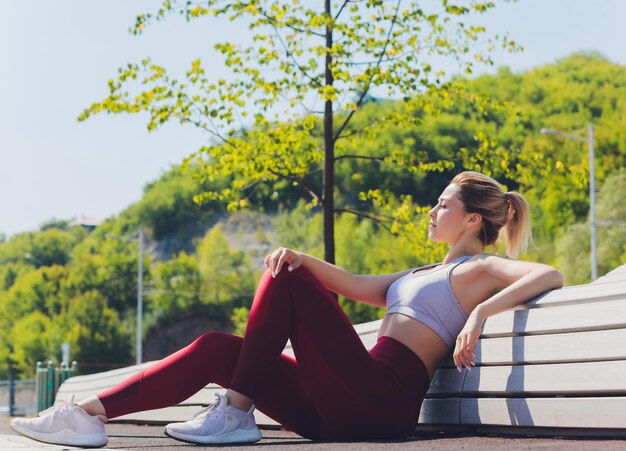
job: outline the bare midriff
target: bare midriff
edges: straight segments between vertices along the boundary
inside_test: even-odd
[[[399,313],[391,313],[384,318],[378,333],[379,337],[385,336],[390,337],[398,341],[413,351],[426,366],[431,380],[441,359],[447,355],[449,351],[447,344],[430,328],[417,320]]]

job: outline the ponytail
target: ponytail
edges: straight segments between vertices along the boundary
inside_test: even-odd
[[[520,252],[525,252],[528,246],[532,241],[532,235],[529,206],[523,196],[516,192],[504,192],[497,181],[481,173],[470,171],[466,171],[455,176],[451,183],[456,185],[460,188],[459,195],[466,212],[480,214],[483,219],[483,228],[478,237],[484,245],[495,245],[502,231],[504,236],[507,256],[511,258],[517,258]]]
[[[527,202],[522,195],[513,191],[506,193],[506,197],[508,204],[507,220],[504,226],[503,231],[506,247],[506,254],[511,258],[517,258],[520,253],[525,253],[529,245],[532,241],[532,230],[530,216],[530,210]]]

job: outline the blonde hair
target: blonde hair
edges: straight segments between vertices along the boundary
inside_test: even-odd
[[[474,171],[466,171],[455,176],[451,183],[459,186],[459,197],[462,202],[467,213],[476,213],[481,215],[483,219],[483,226],[479,238],[484,245],[494,245],[503,231],[506,248],[506,254],[511,258],[517,258],[520,252],[525,252],[528,246],[532,241],[532,232],[529,206],[523,196],[516,192],[504,192],[499,183],[490,177]]]

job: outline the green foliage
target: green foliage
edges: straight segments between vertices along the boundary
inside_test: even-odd
[[[70,221],[53,218],[45,222],[40,225],[39,229],[42,231],[50,229],[57,229],[65,231],[70,231],[69,222]]]
[[[1,243],[0,250],[0,264],[11,263],[20,263],[32,265],[36,267],[59,265],[64,265],[69,261],[71,249],[82,237],[80,232],[66,231],[54,228],[48,228],[38,233],[29,232],[16,235],[9,242]]]
[[[127,243],[112,243],[104,241],[80,228],[62,230],[53,224],[40,231],[16,235],[0,246],[1,263],[0,268],[0,327],[9,333],[0,335],[0,347],[12,350],[6,354],[13,362],[18,374],[25,377],[32,376],[35,362],[39,360],[59,360],[62,342],[71,342],[72,357],[90,363],[107,360],[122,363],[129,360],[127,331],[121,327],[117,312],[109,307],[107,296],[111,296],[112,301],[125,301],[124,297],[135,299],[136,253],[131,257],[130,272],[124,272],[123,265],[124,260],[114,246],[124,249]],[[8,374],[8,361],[3,358],[0,362],[0,374]],[[112,340],[100,338],[100,332]],[[124,286],[131,285],[131,294]],[[118,302],[117,309],[126,308]],[[92,302],[97,306],[88,306]]]
[[[199,18],[245,22],[252,33],[252,41],[240,46],[225,42],[215,45],[215,51],[222,56],[232,76],[217,80],[211,79],[200,58],[191,62],[183,81],[170,76],[165,68],[148,59],[120,68],[117,79],[109,81],[109,96],[85,110],[79,120],[104,111],[115,114],[145,112],[149,114],[148,130],[152,130],[171,120],[192,124],[215,137],[215,142],[201,148],[185,163],[199,165],[198,178],[209,183],[229,179],[227,186],[213,187],[196,197],[197,201],[221,201],[231,211],[248,206],[255,189],[277,193],[289,184],[298,186],[311,206],[320,205],[323,212],[325,259],[334,261],[333,218],[338,211],[360,213],[353,208],[335,207],[334,198],[337,189],[349,192],[334,179],[334,167],[340,159],[367,159],[400,166],[414,173],[441,171],[455,166],[449,159],[439,159],[405,141],[399,146],[380,148],[382,154],[371,156],[360,152],[362,146],[380,136],[389,126],[410,127],[419,123],[423,113],[432,114],[462,98],[472,101],[482,109],[489,103],[466,92],[461,87],[442,82],[446,73],[433,67],[436,58],[447,57],[457,61],[466,74],[471,74],[476,63],[492,64],[489,54],[496,42],[512,52],[519,47],[507,37],[487,37],[484,27],[468,24],[470,14],[478,16],[493,8],[494,2],[471,1],[468,6],[453,6],[446,0],[426,8],[415,2],[404,5],[387,2],[347,2],[340,6],[326,2],[323,10],[297,0],[247,3],[211,0],[201,5],[181,0],[166,0],[156,14],[144,14],[137,17],[134,32],[139,35],[148,23],[179,13],[189,21]],[[356,127],[357,117],[375,91],[404,100]],[[471,147],[482,157],[498,147],[477,132]],[[490,159],[507,166],[505,154],[496,151]],[[468,158],[476,168],[481,160],[473,155]],[[321,103],[325,112],[315,113]],[[415,101],[418,94],[429,92]]]
[[[626,106],[626,72],[623,67],[611,63],[599,55],[580,53],[563,59],[556,64],[541,67],[518,76],[504,69],[496,76],[480,77],[471,83],[473,89],[486,89],[493,98],[515,104],[520,113],[515,122],[500,125],[498,131],[499,138],[506,147],[518,149],[522,160],[517,168],[510,187],[523,189],[532,208],[535,227],[539,240],[550,240],[564,228],[573,223],[584,220],[588,214],[588,160],[586,143],[539,135],[540,128],[551,128],[570,133],[580,132],[582,138],[590,121],[596,125],[596,167],[598,184],[602,185],[605,178],[614,170],[626,166],[626,149],[624,143],[624,110]]]
[[[19,276],[28,272],[32,271],[35,267],[21,263],[5,263],[0,265],[0,291],[5,291],[11,288]]]
[[[626,168],[622,168],[609,176],[606,180],[598,195],[596,215],[597,233],[598,273],[602,275],[618,266],[626,263],[626,255],[624,251],[626,247],[626,206],[623,200],[623,194],[626,190]],[[589,282],[591,273],[590,254],[590,230],[589,219],[584,223],[577,223],[572,225],[561,234],[557,244],[558,254],[557,264],[565,275],[568,284],[577,284]]]
[[[67,274],[66,268],[61,266],[53,266],[51,267],[41,267],[22,274],[4,294],[3,299],[3,303],[10,314],[7,318],[19,318],[25,315],[35,312],[40,312],[46,315],[54,315],[59,314],[63,307],[64,301],[61,286]]]
[[[93,363],[118,363],[130,360],[130,341],[127,335],[122,332],[121,324],[118,312],[108,306],[107,299],[96,291],[88,291],[70,300],[66,327],[68,328],[65,338],[72,348],[78,350],[74,355],[74,359]]]
[[[212,228],[198,244],[197,251],[200,273],[202,277],[202,287],[212,302],[221,302],[253,293],[255,287],[251,284],[252,273],[246,257],[243,252],[231,249],[224,233],[222,224],[218,224]]]
[[[149,315],[147,323],[153,327],[158,325],[172,322],[195,315],[222,317],[239,314],[234,327],[246,327],[237,324],[243,317],[239,308],[240,304],[250,302],[254,291],[254,278],[247,255],[240,251],[231,248],[221,223],[208,230],[202,239],[198,240],[196,254],[192,255],[182,252],[168,261],[157,263],[153,270],[152,289],[147,292],[149,309]],[[230,239],[238,239],[231,235]]]
[[[249,317],[250,310],[246,307],[238,307],[233,310],[230,318],[234,326],[233,335],[244,336]]]
[[[316,255],[321,255],[323,251],[322,238],[322,217],[319,213],[319,209],[313,209],[303,201],[301,200],[293,210],[277,215],[274,219],[273,223],[275,235],[274,241],[282,246],[297,249],[306,249],[309,254]]]
[[[53,325],[50,318],[42,312],[37,311],[33,311],[22,317],[14,324],[10,331],[11,346],[16,350],[9,355],[14,364],[14,369],[17,375],[32,375],[34,367],[37,361],[47,361],[50,356],[49,350],[50,350],[48,334]]]
[[[216,214],[225,212],[223,206],[215,202],[199,205],[193,201],[194,197],[203,186],[193,181],[191,177],[180,177],[180,167],[174,167],[160,179],[158,183],[149,184],[144,191],[144,197],[132,207],[131,214],[136,216],[138,222],[150,228],[154,239],[160,240],[175,232],[180,231],[185,225],[207,219]]]
[[[120,311],[136,305],[137,269],[137,244],[122,242],[111,238],[101,243],[99,263],[97,263],[96,280],[98,290],[108,301],[113,309]],[[144,258],[144,267],[149,269],[149,258]],[[92,277],[85,273],[85,278]],[[149,275],[144,273],[144,278]]]
[[[202,284],[197,257],[182,252],[175,257],[166,262],[157,263],[153,272],[153,293],[149,296],[150,310],[156,315],[162,317],[168,315],[178,317],[186,312],[193,311],[197,306],[206,302],[201,295]]]
[[[577,223],[568,227],[560,237],[556,245],[558,257],[556,261],[556,264],[565,277],[565,285],[572,285],[589,282],[591,281],[590,264],[590,239],[589,226],[582,223]]]
[[[606,179],[598,195],[597,209],[598,237],[599,274],[603,274],[626,262],[623,252],[626,246],[626,205],[622,196],[626,191],[626,168],[622,168],[606,178]]]

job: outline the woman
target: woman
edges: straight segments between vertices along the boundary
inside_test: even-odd
[[[455,177],[429,213],[429,239],[449,243],[449,251],[442,263],[385,275],[357,275],[303,253],[281,247],[264,259],[267,269],[256,292],[244,338],[213,332],[203,335],[190,345],[115,386],[76,405],[71,401],[43,412],[38,419],[14,419],[11,424],[16,431],[41,441],[67,445],[103,446],[108,442],[103,428],[107,418],[178,404],[211,382],[227,388],[225,396],[217,395],[217,402],[199,412],[191,421],[166,425],[165,433],[173,438],[199,444],[256,442],[262,438],[253,418],[254,406],[289,429],[314,440],[397,438],[410,434],[417,425],[420,406],[439,361],[454,347],[453,359],[459,371],[474,366],[474,350],[484,319],[520,304],[545,291],[562,286],[562,275],[551,266],[508,259],[484,253],[484,247],[494,244],[503,231],[508,257],[513,257],[530,242],[529,208],[520,193],[505,193],[496,181],[480,173],[464,172]],[[388,309],[375,346],[368,352],[329,290],[350,298]],[[289,338],[296,359],[280,354]]]

